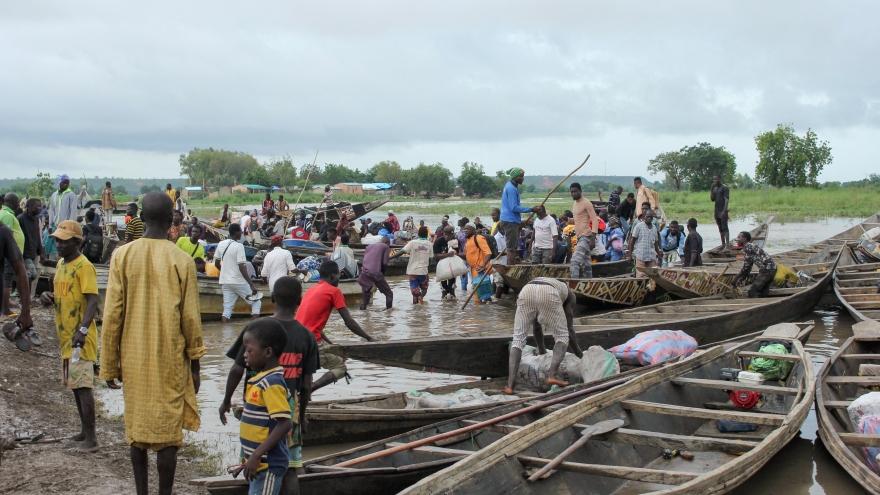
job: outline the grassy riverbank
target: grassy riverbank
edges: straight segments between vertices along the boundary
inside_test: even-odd
[[[730,213],[732,218],[776,215],[779,221],[827,218],[832,217],[864,218],[880,210],[880,188],[863,188],[817,189],[781,189],[731,190]],[[428,215],[457,214],[461,216],[488,216],[491,209],[500,203],[500,198],[469,199],[465,198],[430,199],[407,197],[395,197],[388,206],[403,212]],[[692,216],[703,222],[711,221],[713,217],[713,204],[709,201],[709,192],[662,192],[661,203],[669,218],[685,219]],[[258,204],[263,200],[264,195],[233,195],[205,200],[189,200],[188,206],[207,218],[216,216],[224,203],[228,203],[234,207]],[[570,198],[563,194],[554,194],[548,203],[548,210],[557,214],[570,207]],[[374,196],[334,195],[335,200],[358,202],[373,200]],[[545,194],[523,194],[522,203],[529,206],[539,204]],[[321,194],[303,194],[300,203],[313,205],[321,201]],[[598,199],[594,193],[587,193],[589,199]],[[287,199],[292,202],[296,200],[296,196],[291,194]],[[603,193],[603,199],[607,199],[607,193]]]

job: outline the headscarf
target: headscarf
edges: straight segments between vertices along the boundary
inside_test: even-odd
[[[69,181],[70,179],[68,175],[66,174],[61,174],[58,180],[58,184],[60,187],[60,183],[66,180]]]
[[[507,170],[506,172],[509,176],[511,180],[517,177],[525,171],[521,168],[517,167],[514,167]]]
[[[474,223],[467,223],[465,226],[465,228],[470,227],[476,230],[476,227]]]

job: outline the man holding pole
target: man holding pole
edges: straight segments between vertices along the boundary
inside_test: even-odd
[[[502,196],[500,218],[498,229],[505,236],[506,242],[507,258],[509,267],[516,264],[516,251],[520,240],[521,213],[537,212],[540,207],[526,207],[521,205],[518,187],[524,180],[524,169],[515,167],[506,171],[511,180],[505,185]]]

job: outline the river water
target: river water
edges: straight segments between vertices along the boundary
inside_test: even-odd
[[[384,307],[384,298],[378,293],[379,304],[361,313],[356,307],[349,307],[355,318],[368,333],[382,340],[392,340],[432,336],[461,336],[492,331],[502,334],[511,332],[515,307],[515,301],[508,296],[493,304],[473,306],[461,311],[462,293],[457,300],[440,300],[438,284],[432,282],[424,305],[412,305],[407,281],[403,276],[389,279],[395,298],[394,308],[388,312],[378,310]],[[765,466],[759,473],[736,490],[736,494],[816,494],[863,493],[861,489],[825,450],[818,436],[815,414],[811,413],[798,436]],[[202,360],[202,383],[198,397],[203,425],[198,433],[188,435],[188,440],[200,442],[223,458],[224,465],[234,463],[238,450],[238,423],[232,418],[226,427],[220,423],[217,411],[222,400],[226,377],[231,361],[224,356],[226,350],[246,324],[245,320],[234,320],[230,323],[207,322],[202,326],[208,353]],[[343,380],[316,392],[313,399],[322,400],[415,390],[469,380],[476,378],[424,371],[413,371],[350,360],[346,362],[353,380],[349,384]],[[823,363],[851,333],[852,318],[836,302],[832,292],[810,313],[798,320],[815,320],[816,326],[807,345],[817,372]],[[773,223],[766,247],[769,253],[776,253],[818,241],[852,226],[860,220],[838,219]],[[325,330],[333,341],[357,341],[357,337],[349,332],[338,315],[333,314]],[[108,414],[122,414],[121,392],[104,389],[99,393]],[[308,448],[307,438],[303,456],[307,459],[350,448],[352,444]],[[717,229],[707,225],[699,228],[707,247],[716,244]],[[440,223],[440,215],[413,215],[416,221],[423,218],[432,230]],[[755,224],[753,220],[731,222],[730,231],[748,230]],[[397,212],[398,219],[406,218],[407,212]],[[451,215],[453,224],[458,218]]]

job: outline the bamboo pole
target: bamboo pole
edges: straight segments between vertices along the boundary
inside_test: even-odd
[[[433,436],[353,459],[337,464],[333,467],[349,467],[365,462],[412,449],[469,432],[479,430],[487,427],[530,412],[536,411],[550,406],[614,387],[632,380],[632,376],[614,380],[582,390],[546,401],[472,425]]]
[[[297,198],[294,209],[294,215],[298,205],[299,201],[301,197],[305,190],[312,169],[314,169],[319,150],[316,150],[316,154],[313,160],[313,164],[310,167],[307,173],[307,176],[304,183],[303,188]]]
[[[591,154],[588,154],[584,161],[575,169],[564,178],[551,190],[540,204],[539,206],[543,206],[552,194],[568,179],[584,166],[590,158]],[[534,216],[534,212],[532,212],[529,217],[525,220],[528,221]]]

